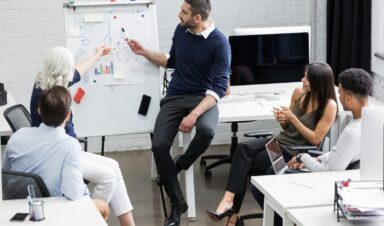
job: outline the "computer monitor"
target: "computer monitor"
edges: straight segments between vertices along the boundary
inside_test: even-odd
[[[305,26],[299,27],[284,27],[262,28],[240,28],[234,30],[234,35],[230,36],[229,39],[232,53],[231,72],[230,80],[231,86],[274,83],[295,82],[299,82],[303,76],[304,66],[309,63],[310,49],[310,27]]]
[[[360,165],[360,180],[383,180],[383,169],[384,161],[383,157],[384,148],[383,144],[384,128],[384,107],[366,107],[362,109],[361,134],[361,142]]]

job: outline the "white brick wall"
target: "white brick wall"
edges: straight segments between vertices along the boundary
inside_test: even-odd
[[[41,65],[43,55],[49,47],[65,44],[63,6],[64,0],[0,0],[0,28],[1,32],[0,39],[0,81],[5,84],[6,89],[10,91],[18,102],[28,106],[33,82],[36,74]],[[212,16],[218,28],[226,35],[230,35],[233,29],[239,27],[295,26],[304,25],[310,25],[310,2],[315,1],[317,5],[316,22],[316,59],[325,61],[325,1],[305,0],[215,0],[213,4]],[[181,0],[156,0],[157,10],[160,49],[167,52],[170,48],[172,35],[175,27],[178,22],[178,13]],[[145,148],[150,146],[148,135],[128,135],[107,137],[106,150],[121,150]],[[229,124],[219,125],[214,143],[229,143],[231,134]],[[268,122],[257,122],[253,123],[241,124],[238,128],[242,131],[254,128],[276,128],[276,124]],[[90,144],[90,150],[98,151],[100,147],[100,138],[92,138]]]

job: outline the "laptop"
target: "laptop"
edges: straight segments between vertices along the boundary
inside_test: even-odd
[[[283,157],[282,152],[278,143],[275,137],[274,137],[265,145],[268,155],[272,164],[273,169],[276,175],[282,174],[288,169],[288,165],[285,161]]]
[[[311,171],[305,168],[301,169],[292,169],[288,167],[288,163],[286,163],[283,157],[282,152],[278,143],[276,139],[272,138],[265,146],[272,165],[272,167],[276,175],[287,174],[303,173],[307,173]]]

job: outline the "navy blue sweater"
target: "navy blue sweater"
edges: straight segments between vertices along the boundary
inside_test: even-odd
[[[167,68],[175,68],[174,72],[168,88],[167,95],[179,95],[200,93],[204,93],[208,90],[211,90],[217,94],[220,98],[224,96],[226,91],[228,79],[230,71],[231,51],[228,41],[222,33],[216,28],[212,31],[206,39],[202,36],[195,35],[187,31],[185,27],[178,25],[174,34],[172,46],[170,52],[170,57],[167,63]]]

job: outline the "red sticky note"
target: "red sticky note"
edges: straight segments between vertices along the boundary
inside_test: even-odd
[[[85,93],[85,91],[81,88],[79,87],[76,92],[76,95],[75,93],[73,100],[74,98],[74,100],[78,105],[81,101],[81,100],[83,97]]]

